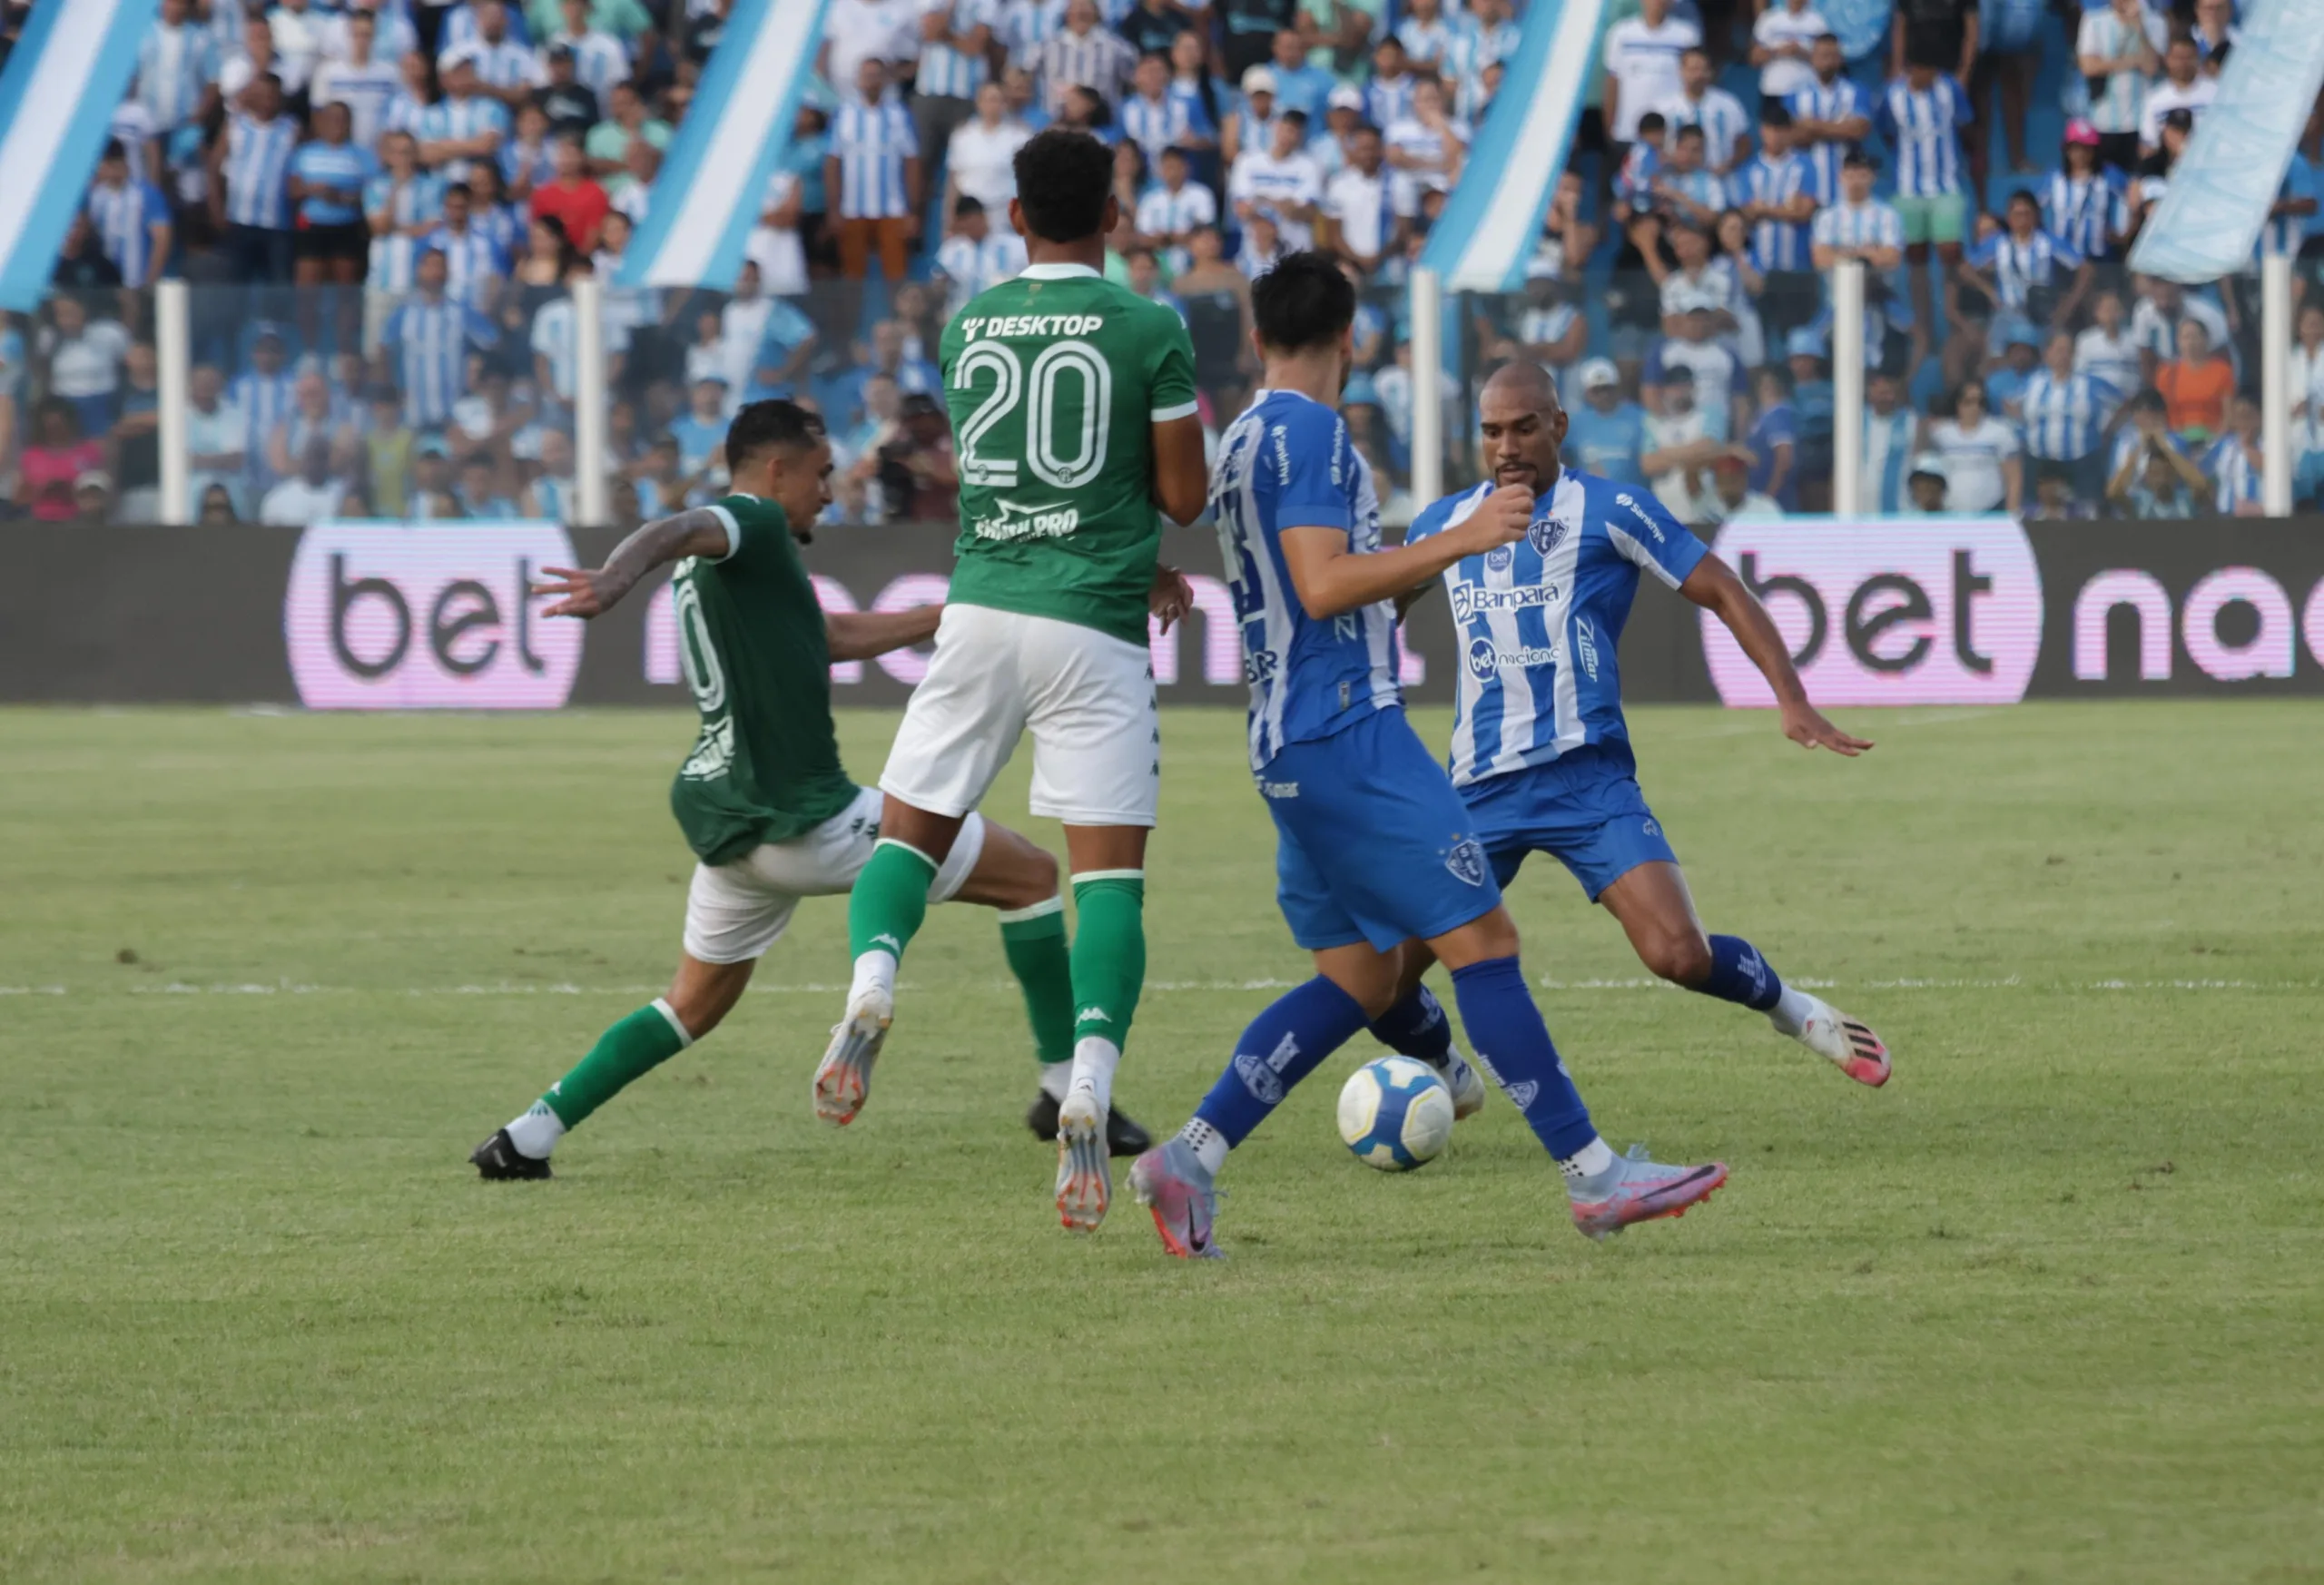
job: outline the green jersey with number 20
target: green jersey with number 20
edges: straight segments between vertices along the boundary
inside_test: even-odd
[[[736,494],[714,504],[730,532],[730,551],[723,558],[690,557],[677,563],[671,584],[682,666],[702,717],[699,738],[671,787],[672,810],[694,852],[706,864],[726,863],[762,843],[783,842],[812,829],[849,807],[858,791],[841,766],[830,703],[829,648],[823,615],[782,508],[772,501]]]
[[[1192,345],[1178,316],[1081,265],[1037,265],[973,298],[946,327],[940,354],[956,443],[961,528],[950,601],[1065,620],[1144,645],[1147,631],[1147,598],[1159,552],[1160,516],[1152,496],[1151,425],[1196,412]]]

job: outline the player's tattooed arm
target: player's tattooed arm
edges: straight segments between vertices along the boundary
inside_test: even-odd
[[[693,556],[724,558],[734,549],[725,516],[708,507],[696,507],[645,525],[619,544],[600,569],[542,568],[546,580],[532,586],[534,596],[558,596],[557,603],[544,609],[544,615],[592,618],[612,608],[653,568]]]
[[[852,613],[825,611],[824,615],[830,657],[833,662],[871,659],[893,651],[928,642],[934,637],[944,608],[939,604],[894,612]]]
[[[1811,704],[1783,637],[1761,602],[1718,556],[1707,554],[1678,588],[1681,596],[1717,616],[1768,681],[1778,702],[1784,735],[1806,748],[1824,747],[1851,758],[1876,745],[1840,731]]]

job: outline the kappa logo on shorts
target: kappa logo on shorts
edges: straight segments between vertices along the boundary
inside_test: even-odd
[[[1534,520],[1529,527],[1527,533],[1528,541],[1537,553],[1546,558],[1564,538],[1568,531],[1568,525],[1554,517],[1544,517]]]
[[[1468,838],[1457,842],[1445,856],[1444,863],[1449,872],[1464,883],[1473,887],[1482,887],[1486,874],[1486,865],[1482,847],[1474,838]]]
[[[1521,1112],[1529,1108],[1539,1096],[1538,1081],[1525,1080],[1506,1087],[1506,1095],[1512,1105]]]

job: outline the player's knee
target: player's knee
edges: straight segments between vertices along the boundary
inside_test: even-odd
[[[1027,845],[1026,852],[1010,864],[1004,884],[1007,896],[1001,906],[1009,910],[1029,908],[1059,896],[1060,868],[1055,856],[1046,850]]]
[[[1714,964],[1709,942],[1699,930],[1664,931],[1640,943],[1640,953],[1642,962],[1658,977],[1682,985],[1698,985],[1709,977]]]

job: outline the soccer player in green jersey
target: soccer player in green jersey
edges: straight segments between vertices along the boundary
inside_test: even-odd
[[[882,615],[822,612],[797,549],[830,497],[832,452],[820,418],[788,400],[747,405],[731,425],[724,449],[734,494],[641,527],[596,571],[551,568],[536,592],[562,596],[545,615],[591,618],[613,607],[652,569],[671,562],[682,664],[701,714],[700,735],[672,785],[671,808],[699,861],[689,891],[680,965],[668,994],[607,1028],[587,1056],[528,1109],[477,1147],[470,1160],[487,1179],[546,1178],[556,1142],[631,1082],[713,1030],[738,1001],[760,958],[783,932],[801,897],[848,891],[880,837],[881,795],[849,780],[839,757],[830,704],[829,665],[926,642],[938,630],[940,607]],[[970,815],[938,865],[921,877],[921,902],[960,900],[1000,909],[1005,954],[1022,988],[1039,1056],[1063,1071],[1072,1054],[1073,990],[1055,858],[1019,834]]]
[[[1143,858],[1157,811],[1159,732],[1147,631],[1149,605],[1166,619],[1188,598],[1182,578],[1158,563],[1161,516],[1191,524],[1206,506],[1206,477],[1188,335],[1176,313],[1104,280],[1105,238],[1118,223],[1110,151],[1085,133],[1051,128],[1018,151],[1009,220],[1026,241],[1030,266],[968,302],[946,327],[940,352],[957,446],[961,526],[956,568],[928,674],[912,696],[880,783],[886,796],[878,846],[854,886],[849,920],[855,970],[845,1011],[815,1078],[817,1114],[842,1125],[856,1116],[894,1011],[896,966],[923,918],[928,896],[996,775],[1029,731],[1035,748],[1029,808],[1064,823],[1078,915],[1069,960],[1076,1016],[1070,1072],[1044,1074],[1059,1089],[1057,1207],[1068,1229],[1096,1227],[1110,1197],[1107,1137],[1114,1074],[1143,983]]]

